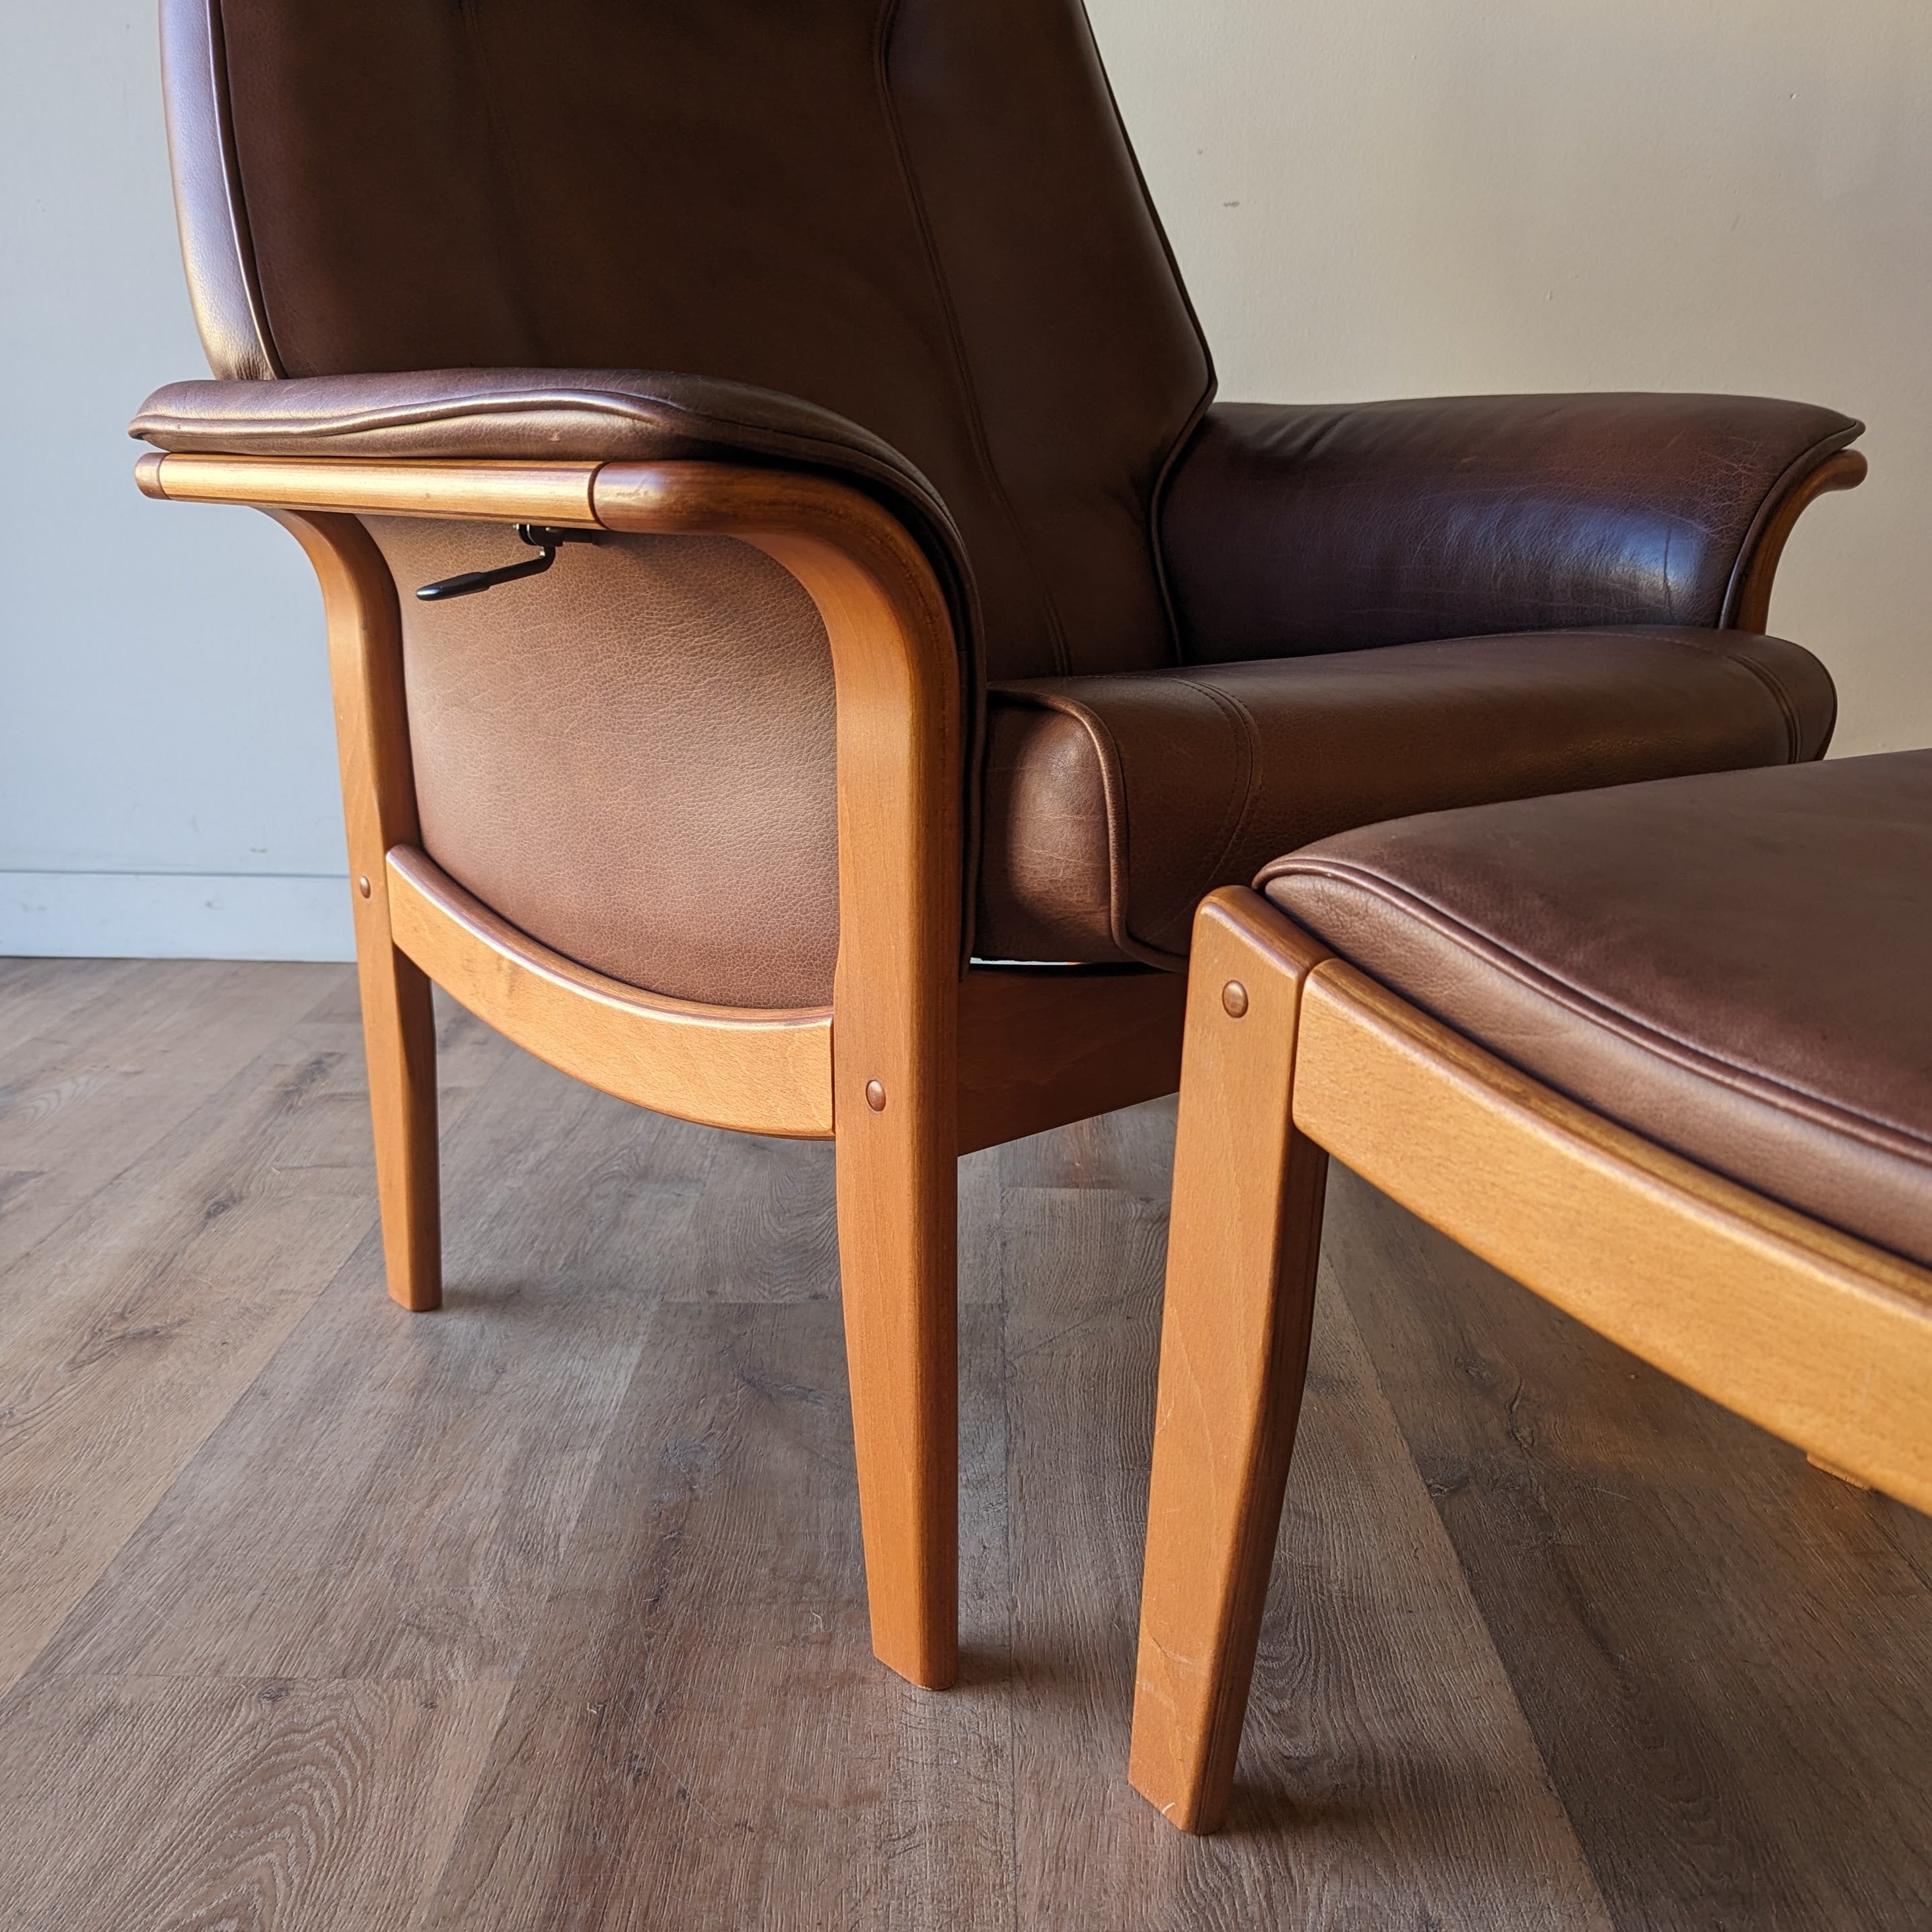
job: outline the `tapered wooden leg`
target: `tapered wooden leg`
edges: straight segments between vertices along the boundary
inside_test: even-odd
[[[1808,1451],[1806,1459],[1810,1466],[1856,1489],[1869,1492],[1874,1486],[1860,1477],[1832,1462]]]
[[[358,971],[387,1284],[391,1296],[407,1310],[426,1312],[440,1306],[441,1289],[436,1049],[430,982],[408,958],[383,941],[364,949],[358,934]]]
[[[881,1661],[910,1682],[937,1690],[950,1685],[957,1672],[956,1160],[952,1120],[921,1120],[917,1096],[879,1086],[886,1105],[842,1111],[836,1142],[838,1218],[844,1316],[873,1649]]]
[[[1228,1803],[1306,1371],[1328,1156],[1293,1128],[1289,1111],[1300,984],[1322,952],[1255,894],[1231,890],[1207,901],[1195,923],[1178,1122],[1130,1774],[1133,1785],[1177,1826],[1195,1833],[1216,1829]]]
[[[329,513],[268,512],[301,542],[317,574],[325,604],[387,1280],[392,1297],[411,1310],[435,1310],[441,1303],[435,1048],[430,981],[394,945],[390,926],[386,854],[397,844],[415,844],[419,836],[408,734],[398,611],[393,578],[358,519]]]
[[[833,1107],[842,1295],[868,1600],[875,1654],[914,1683],[943,1689],[957,1670],[957,1410],[956,1247],[961,765],[958,670],[948,610],[930,569],[898,526],[855,496],[824,526],[836,545],[802,529],[769,530],[753,539],[794,573],[815,600],[831,645],[837,704],[839,946],[832,997]]]

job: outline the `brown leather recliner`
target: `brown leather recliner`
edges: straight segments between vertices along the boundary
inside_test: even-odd
[[[437,1300],[434,1078],[425,970],[519,1040],[610,1090],[704,1120],[837,1140],[843,1281],[875,1648],[906,1676],[943,1684],[954,1664],[953,1157],[1174,1087],[1189,920],[1200,896],[1306,840],[1415,810],[1820,755],[1834,717],[1830,680],[1804,650],[1760,634],[1779,549],[1804,502],[1864,473],[1849,417],[1777,400],[1666,395],[1478,398],[1353,406],[1216,405],[1210,358],[1137,171],[1078,0],[163,0],[164,41],[179,217],[200,328],[218,379],[163,388],[135,420],[150,494],[260,504],[290,523],[316,561],[328,598],[390,1282],[407,1306]]]

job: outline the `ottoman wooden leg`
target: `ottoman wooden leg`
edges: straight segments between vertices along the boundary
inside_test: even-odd
[[[1212,1832],[1225,1814],[1232,1784],[1306,1371],[1328,1156],[1292,1125],[1290,1105],[1299,1000],[1306,973],[1325,955],[1255,894],[1230,889],[1204,903],[1195,925],[1180,1105],[1130,1774],[1134,1786],[1184,1830]]]

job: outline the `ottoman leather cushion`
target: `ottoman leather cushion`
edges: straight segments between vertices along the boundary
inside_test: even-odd
[[[1326,839],[1270,863],[1256,883],[1282,910],[1376,980],[1535,1078],[1666,1147],[1852,1234],[1932,1266],[1932,750],[1655,782],[1403,818]]]

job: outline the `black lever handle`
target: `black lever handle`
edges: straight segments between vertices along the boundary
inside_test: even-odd
[[[488,571],[464,573],[422,586],[415,594],[422,601],[440,601],[479,593],[501,584],[539,574],[548,570],[554,561],[558,546],[565,543],[595,542],[596,532],[587,530],[520,524],[514,526],[519,539],[538,550],[537,556]]]

